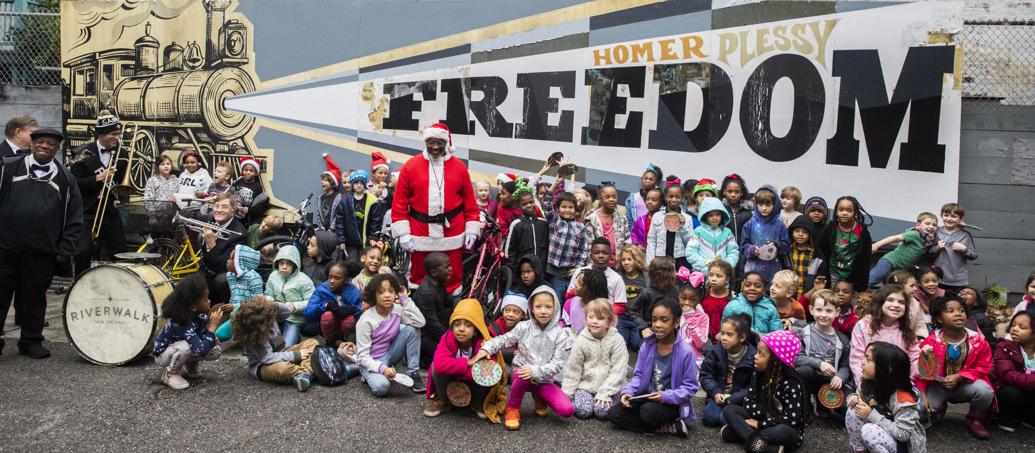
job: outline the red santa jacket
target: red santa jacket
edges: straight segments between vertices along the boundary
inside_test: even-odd
[[[391,228],[394,237],[412,234],[414,241],[414,250],[427,252],[456,250],[463,247],[465,234],[480,234],[481,227],[476,199],[469,173],[465,165],[448,152],[441,161],[432,163],[426,151],[407,160],[400,171],[392,205]],[[442,223],[429,223],[420,219],[429,216],[440,216],[445,214],[446,220]]]

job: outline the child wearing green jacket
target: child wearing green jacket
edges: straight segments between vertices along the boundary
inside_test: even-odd
[[[265,295],[276,302],[283,303],[291,307],[291,312],[284,325],[283,334],[286,348],[299,343],[302,329],[305,323],[303,312],[315,290],[315,286],[313,282],[305,273],[301,272],[301,260],[299,250],[291,244],[281,247],[273,263],[275,271],[271,273],[266,284]]]

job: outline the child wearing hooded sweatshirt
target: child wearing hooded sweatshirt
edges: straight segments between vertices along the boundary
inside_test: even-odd
[[[496,384],[491,387],[484,387],[474,382],[470,365],[467,360],[475,354],[490,336],[484,321],[485,317],[480,302],[474,299],[465,299],[458,302],[449,319],[450,329],[442,335],[434,354],[434,358],[429,368],[426,395],[428,402],[424,410],[424,416],[434,417],[450,409],[451,403],[447,395],[447,388],[455,383],[466,386],[470,394],[470,407],[481,418],[488,418],[491,423],[499,423],[500,411],[505,404],[506,380],[506,368],[501,354],[497,353],[495,360],[504,370],[503,378]]]
[[[334,233],[327,231],[316,231],[314,235],[310,237],[306,247],[307,256],[303,263],[302,269],[305,274],[317,285],[327,280],[328,270],[332,263],[334,254],[337,247],[337,237]]]
[[[606,419],[614,396],[624,382],[628,360],[628,354],[624,340],[612,325],[617,320],[611,304],[605,298],[591,300],[586,307],[586,327],[578,334],[565,367],[562,390],[573,402],[576,417]]]
[[[559,327],[561,304],[551,287],[544,285],[534,291],[530,300],[532,318],[519,323],[507,333],[483,343],[477,355],[469,360],[470,365],[509,346],[518,346],[518,351],[514,359],[511,389],[504,415],[504,427],[509,430],[520,429],[520,406],[525,394],[531,390],[535,404],[535,413],[540,416],[546,416],[548,406],[563,418],[572,417],[574,410],[571,402],[555,382],[562,375],[565,362],[572,340],[569,330]]]
[[[519,293],[525,296],[526,298],[530,296],[533,290],[546,283],[542,263],[538,256],[530,254],[521,257],[517,262],[515,277],[509,290],[511,292]]]
[[[740,255],[739,245],[733,233],[727,226],[729,222],[729,213],[717,198],[705,197],[697,208],[702,223],[694,231],[696,240],[688,257],[694,271],[707,272],[710,264],[718,260],[724,261],[736,268]]]
[[[316,286],[303,312],[305,322],[302,333],[308,336],[322,335],[327,343],[346,339],[354,332],[356,321],[362,313],[361,294],[359,290],[348,282],[358,271],[358,264],[353,261],[347,262],[335,262],[328,271],[328,280]]]
[[[727,227],[733,232],[739,243],[743,227],[752,216],[754,209],[754,205],[749,199],[748,189],[743,178],[736,174],[731,174],[724,178],[721,185],[720,194],[724,206],[727,210],[729,215]]]
[[[826,277],[819,274],[825,259],[814,242],[814,224],[808,216],[798,216],[792,221],[788,231],[791,241],[788,255],[790,266],[790,270],[794,272],[798,280],[797,294],[800,302],[807,301],[807,296],[814,288],[823,286],[819,289],[825,289]],[[807,302],[801,304],[807,307]]]
[[[764,289],[767,283],[759,272],[749,272],[744,276],[741,286],[741,293],[727,305],[723,312],[722,317],[724,319],[734,314],[742,313],[752,318],[752,330],[762,334],[784,329],[778,310],[772,301],[764,296]]]
[[[276,271],[271,274],[267,282],[265,295],[277,302],[286,304],[291,308],[290,315],[285,324],[283,334],[286,347],[291,347],[299,342],[305,321],[303,313],[315,290],[314,284],[310,278],[300,271],[300,256],[297,248],[291,245],[281,247],[274,261],[274,267]]]
[[[780,219],[779,214],[774,207],[777,196],[776,189],[770,185],[765,185],[756,191],[754,199],[755,207],[752,217],[744,226],[740,240],[741,252],[745,258],[744,263],[744,272],[750,272],[754,271],[761,273],[765,280],[771,282],[774,274],[783,268],[782,264],[789,250],[789,240],[786,228]]]
[[[258,251],[244,245],[237,245],[231,252],[227,262],[227,272],[226,276],[231,296],[229,302],[233,307],[235,313],[242,303],[254,297],[263,295],[263,283],[260,275],[256,272],[260,259]],[[223,342],[232,339],[231,326],[231,320],[227,319],[215,332],[216,338]]]

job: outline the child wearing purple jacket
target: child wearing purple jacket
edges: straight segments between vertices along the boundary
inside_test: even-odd
[[[677,331],[683,311],[676,301],[669,299],[662,299],[655,304],[651,314],[651,328],[654,334],[645,340],[639,351],[632,380],[620,393],[617,404],[613,404],[608,414],[608,418],[616,428],[645,433],[669,433],[684,437],[688,434],[686,424],[695,421],[696,415],[690,401],[699,388],[697,366],[693,350],[685,342],[678,339]]]

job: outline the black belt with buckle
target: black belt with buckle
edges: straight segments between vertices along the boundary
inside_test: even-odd
[[[412,207],[411,206],[409,212],[412,218],[423,223],[432,224],[448,224],[448,221],[463,211],[463,205],[461,205],[456,208],[446,213],[434,215],[430,215],[421,212]]]

